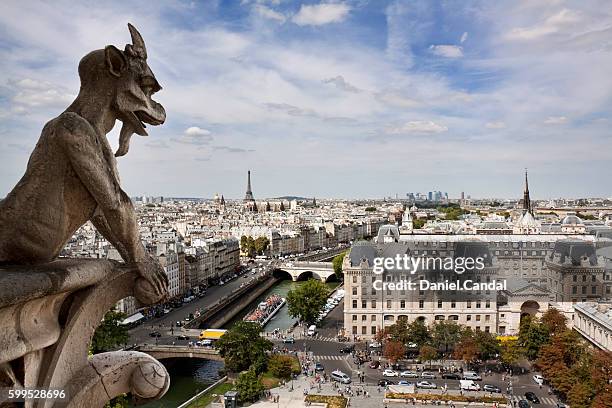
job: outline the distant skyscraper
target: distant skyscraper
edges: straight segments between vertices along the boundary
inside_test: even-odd
[[[461,192],[461,199],[462,201],[465,200],[465,193],[463,192]]]
[[[248,173],[247,188],[244,200],[242,201],[247,202],[253,202],[255,201],[253,195],[251,185],[251,174],[249,169]]]

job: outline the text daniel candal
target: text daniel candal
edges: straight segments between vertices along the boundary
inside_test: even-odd
[[[507,283],[505,279],[499,281],[495,280],[488,282],[477,282],[470,280],[461,281],[459,280],[452,281],[446,280],[442,282],[434,282],[423,279],[415,282],[408,280],[401,280],[398,282],[387,282],[380,280],[375,280],[373,284],[374,290],[408,290],[412,291],[417,290],[423,291],[427,290],[438,291],[478,291],[483,290],[498,291],[507,289]]]

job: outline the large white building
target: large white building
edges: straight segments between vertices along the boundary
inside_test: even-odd
[[[573,328],[594,345],[603,350],[612,351],[612,303],[606,302],[587,302],[585,303],[579,303],[574,305],[575,314],[573,320]]]
[[[595,237],[590,235],[572,236],[557,234],[448,235],[400,234],[397,226],[389,225],[381,228],[375,242],[360,242],[354,245],[344,261],[343,268],[346,294],[345,299],[344,328],[354,335],[373,337],[377,332],[401,319],[413,320],[419,319],[428,324],[440,320],[452,320],[477,330],[501,334],[518,334],[521,317],[526,314],[539,316],[550,307],[555,307],[571,318],[573,303],[604,297],[609,284],[604,265],[596,254]],[[484,269],[473,274],[474,281],[483,283],[502,280],[506,282],[505,288],[494,293],[481,292],[469,296],[465,293],[446,291],[377,290],[373,285],[376,279],[391,283],[410,279],[442,282],[455,279],[435,268],[421,269],[413,275],[386,269],[382,276],[374,274],[373,265],[376,257],[393,257],[398,255],[435,258],[482,257],[486,260]]]

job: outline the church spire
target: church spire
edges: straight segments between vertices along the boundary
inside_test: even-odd
[[[528,172],[526,168],[525,170],[525,185],[523,201],[523,213],[528,212],[532,214],[533,215],[528,185]]]

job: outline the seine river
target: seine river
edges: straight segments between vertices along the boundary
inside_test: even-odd
[[[171,384],[169,390],[161,400],[150,403],[142,406],[148,408],[174,408],[220,378],[217,372],[224,366],[221,362],[197,359],[170,359],[161,361],[169,371],[171,379]],[[305,282],[293,282],[289,280],[283,280],[276,284],[254,301],[223,328],[229,328],[235,322],[240,320],[270,295],[275,294],[285,297],[290,290],[295,288]],[[283,330],[290,328],[296,321],[288,315],[288,309],[286,304],[264,328],[265,331],[271,331],[277,328]],[[339,283],[327,283],[331,290]]]

